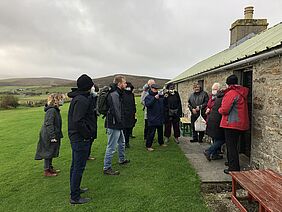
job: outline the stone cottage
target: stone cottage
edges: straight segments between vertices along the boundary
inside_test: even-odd
[[[250,92],[248,100],[251,128],[240,141],[240,153],[244,154],[249,157],[251,166],[258,169],[269,168],[282,173],[282,74],[282,22],[270,28],[267,28],[268,24],[266,19],[253,19],[253,7],[245,7],[245,17],[236,21],[231,25],[230,34],[230,47],[196,64],[171,80],[175,83],[184,104],[188,101],[188,97],[192,91],[193,84],[197,82],[202,84],[204,89],[211,94],[211,87],[214,82],[225,84],[226,77],[232,74],[236,74],[239,78],[240,84],[249,88]]]

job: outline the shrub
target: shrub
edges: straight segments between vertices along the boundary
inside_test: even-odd
[[[16,97],[12,95],[4,95],[6,96],[2,96],[0,100],[0,108],[8,109],[9,108],[15,108],[19,106],[18,100],[19,101],[18,97]]]

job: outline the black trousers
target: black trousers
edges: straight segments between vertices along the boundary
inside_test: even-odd
[[[93,145],[94,140],[90,142],[89,146],[88,155],[88,159],[90,157],[91,153],[92,143]]]
[[[152,145],[154,138],[156,130],[157,130],[158,136],[158,142],[160,145],[164,144],[163,137],[163,125],[159,126],[148,126],[148,133],[146,143],[146,147],[148,148],[152,147]]]
[[[194,125],[196,120],[197,120],[198,117],[196,117],[192,115],[191,117],[191,121],[192,133],[193,140],[202,142],[204,135],[205,132],[203,131],[197,132],[199,131],[195,131],[195,125]]]
[[[165,123],[165,129],[164,136],[168,138],[171,136],[171,129],[173,126],[174,136],[175,138],[179,138],[180,136],[180,134],[179,121],[169,120],[168,119]]]
[[[44,159],[44,170],[48,170],[48,169],[52,168],[52,158],[48,159]]]
[[[146,140],[148,135],[148,121],[149,120],[145,119],[144,133],[144,140]]]
[[[90,141],[86,142],[87,141],[82,141],[80,142],[71,142],[72,152],[72,160],[70,172],[70,181],[71,199],[76,201],[80,199],[80,186],[82,178],[83,173],[86,165],[86,163],[88,156],[89,151]]]
[[[128,146],[129,144],[129,142],[130,136],[132,132],[132,128],[125,128],[123,131],[125,139],[125,145]]]
[[[225,129],[225,135],[227,151],[227,155],[229,168],[229,171],[240,171],[239,158],[238,146],[240,137],[244,132],[244,131],[237,130],[233,129]]]

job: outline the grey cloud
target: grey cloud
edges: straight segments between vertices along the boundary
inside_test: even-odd
[[[211,55],[228,47],[229,41],[229,28],[232,22],[243,17],[243,8],[246,6],[246,1],[229,1],[219,0],[215,1],[159,0],[123,0],[119,1],[111,0],[59,0],[12,0],[0,2],[0,78],[10,77],[47,76],[70,78],[75,78],[81,73],[88,73],[98,77],[116,73],[122,73],[146,75],[161,77],[173,77],[197,62]],[[247,2],[255,6],[255,18],[268,18],[271,26],[280,21],[280,9],[282,5],[281,1],[277,0],[265,1],[260,0]]]

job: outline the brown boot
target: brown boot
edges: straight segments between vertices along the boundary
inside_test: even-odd
[[[51,169],[48,169],[44,170],[44,176],[47,177],[53,177],[57,176],[57,173],[54,173],[49,170]]]
[[[56,169],[52,166],[51,165],[49,169],[50,171],[50,172],[58,174],[60,171],[59,169]]]

